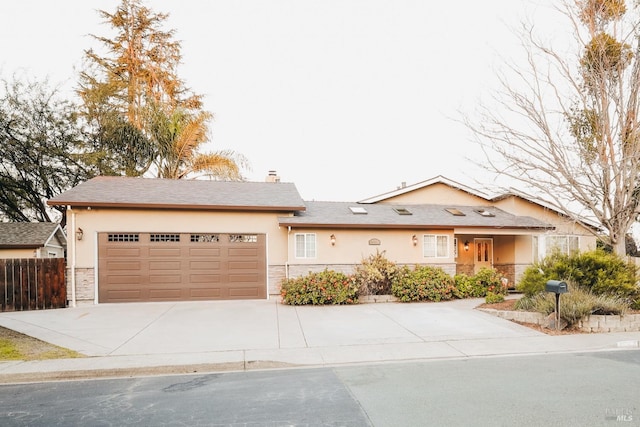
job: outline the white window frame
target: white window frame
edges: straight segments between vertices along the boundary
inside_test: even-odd
[[[533,236],[532,243],[533,258],[534,262],[537,262],[552,254],[554,248],[561,249],[561,254],[570,255],[580,250],[580,236],[574,235],[563,235],[549,234],[547,235]],[[564,244],[560,245],[552,244],[553,241],[557,241],[561,239],[565,239]]]
[[[317,238],[316,233],[295,233],[294,238],[294,244],[295,258],[300,259],[312,259],[317,257]]]
[[[423,256],[426,258],[447,258],[450,256],[449,251],[449,235],[427,234],[423,234]],[[439,245],[440,242],[443,246]]]

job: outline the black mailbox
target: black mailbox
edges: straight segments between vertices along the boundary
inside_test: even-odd
[[[563,281],[554,280],[550,280],[546,282],[545,290],[548,292],[552,292],[558,294],[567,293],[568,291],[567,283]]]

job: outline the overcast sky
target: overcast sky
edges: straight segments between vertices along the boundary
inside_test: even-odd
[[[479,156],[468,132],[459,122],[459,110],[472,111],[475,103],[495,86],[494,70],[501,65],[500,55],[508,57],[519,46],[508,26],[515,26],[523,17],[543,15],[552,1],[507,0],[461,1],[391,0],[148,0],[144,3],[156,12],[170,13],[166,26],[176,30],[176,39],[182,42],[183,63],[178,72],[192,90],[205,95],[205,108],[216,116],[212,126],[212,149],[232,149],[247,157],[252,168],[244,174],[252,181],[263,181],[269,170],[276,170],[282,181],[295,183],[304,200],[355,201],[396,189],[403,181],[409,185],[440,175],[468,184],[491,178],[466,159]],[[97,46],[88,34],[107,35],[110,28],[101,24],[96,8],[113,12],[119,0],[23,0],[3,3],[3,23],[0,27],[0,71],[4,78],[18,71],[59,84],[71,92],[75,84],[84,49]]]

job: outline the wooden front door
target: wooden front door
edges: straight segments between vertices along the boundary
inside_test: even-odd
[[[484,267],[488,268],[492,268],[493,264],[493,240],[489,238],[475,238],[474,241],[474,273],[477,273],[480,269]]]

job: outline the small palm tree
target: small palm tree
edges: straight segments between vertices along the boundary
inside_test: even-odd
[[[188,177],[206,176],[213,179],[230,180],[242,180],[241,168],[247,168],[247,162],[245,158],[231,150],[227,150],[205,153],[198,151],[208,140],[208,122],[212,117],[211,113],[203,111],[192,113],[182,109],[176,109],[170,115],[158,110],[154,113],[152,130],[153,138],[157,141],[158,155],[156,162],[158,178],[180,179]]]

